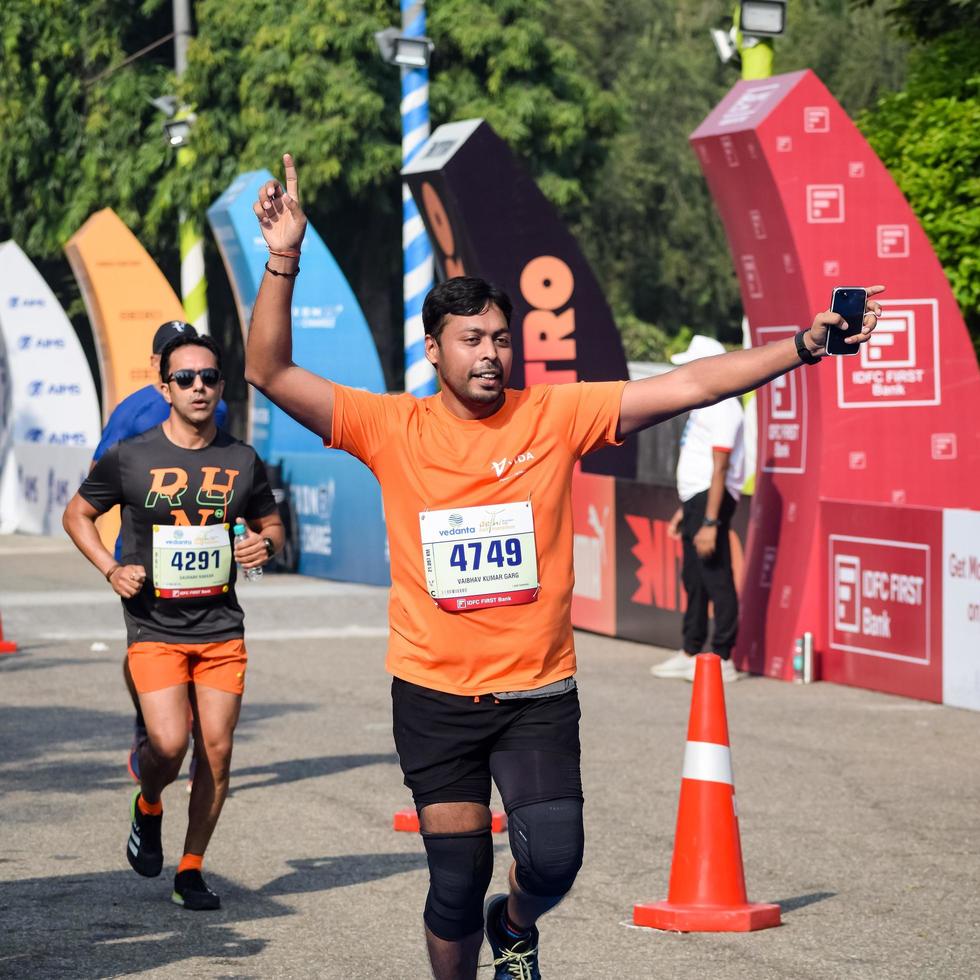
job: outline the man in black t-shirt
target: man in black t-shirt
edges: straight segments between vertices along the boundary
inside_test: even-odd
[[[140,788],[133,797],[127,858],[137,873],[150,878],[162,872],[162,790],[176,778],[188,745],[187,716],[192,711],[199,762],[192,789],[183,857],[178,865],[172,898],[178,904],[194,910],[219,908],[219,897],[205,885],[201,872],[203,857],[227,794],[233,734],[239,714],[247,656],[244,644],[243,613],[235,597],[236,562],[246,569],[262,566],[283,544],[283,529],[263,464],[253,449],[217,429],[213,415],[223,392],[218,348],[209,337],[181,336],[161,352],[161,392],[170,406],[169,418],[149,431],[116,444],[101,457],[66,509],[63,524],[78,548],[102,573],[123,602],[130,670],[138,692],[148,735],[139,752]],[[102,544],[94,520],[117,503],[122,507],[122,551],[119,563]],[[231,525],[239,518],[250,528],[233,550]]]

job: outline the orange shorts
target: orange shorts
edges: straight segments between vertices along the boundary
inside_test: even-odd
[[[247,654],[243,638],[237,638],[219,642],[205,643],[171,643],[159,641],[134,642],[128,649],[129,668],[138,693],[147,693],[182,684],[193,683],[239,695],[243,693]]]

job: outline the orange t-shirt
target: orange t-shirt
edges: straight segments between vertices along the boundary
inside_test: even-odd
[[[575,462],[587,452],[617,443],[616,436],[624,381],[533,386],[524,390],[506,390],[504,406],[487,420],[462,420],[445,409],[440,395],[419,399],[409,395],[380,395],[334,384],[335,403],[330,446],[348,451],[370,467],[381,484],[389,542],[392,585],[389,604],[390,635],[386,667],[396,677],[434,690],[461,695],[536,689],[574,674],[576,666],[570,614],[573,579],[573,541],[571,477]],[[441,610],[428,593],[418,516],[423,511],[528,501],[532,503],[540,589],[537,600],[523,605],[485,608],[458,613]]]

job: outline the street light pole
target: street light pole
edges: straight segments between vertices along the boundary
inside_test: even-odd
[[[423,300],[433,284],[433,264],[432,251],[423,222],[407,184],[402,185],[403,223],[402,227],[403,255],[405,391],[420,397],[436,393],[435,371],[425,357],[424,331],[421,314]],[[401,66],[401,83],[402,160],[404,165],[410,162],[428,138],[430,131],[428,91],[428,68]],[[425,0],[401,0],[402,36],[409,38],[425,38]]]
[[[181,209],[179,213],[179,239],[181,270],[181,293],[186,319],[202,334],[207,334],[209,330],[204,259],[204,239],[201,225],[198,218]],[[191,21],[190,0],[173,0],[172,6],[174,27],[175,73],[179,81],[187,68],[187,50],[191,33]],[[189,168],[193,166],[195,155],[188,139],[177,148],[177,165],[181,168]],[[187,107],[182,106],[174,116],[175,120],[193,120],[193,115]]]

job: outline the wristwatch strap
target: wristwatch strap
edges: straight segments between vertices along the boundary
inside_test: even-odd
[[[705,517],[702,522],[702,526],[715,527],[720,525],[720,519],[713,519]]]
[[[266,548],[268,557],[271,558],[275,555],[275,547],[271,539],[267,537],[263,537],[263,541]]]
[[[807,331],[800,331],[795,334],[794,339],[798,355],[802,362],[810,365],[819,363],[819,358],[810,352],[806,346],[804,340],[804,335]]]

